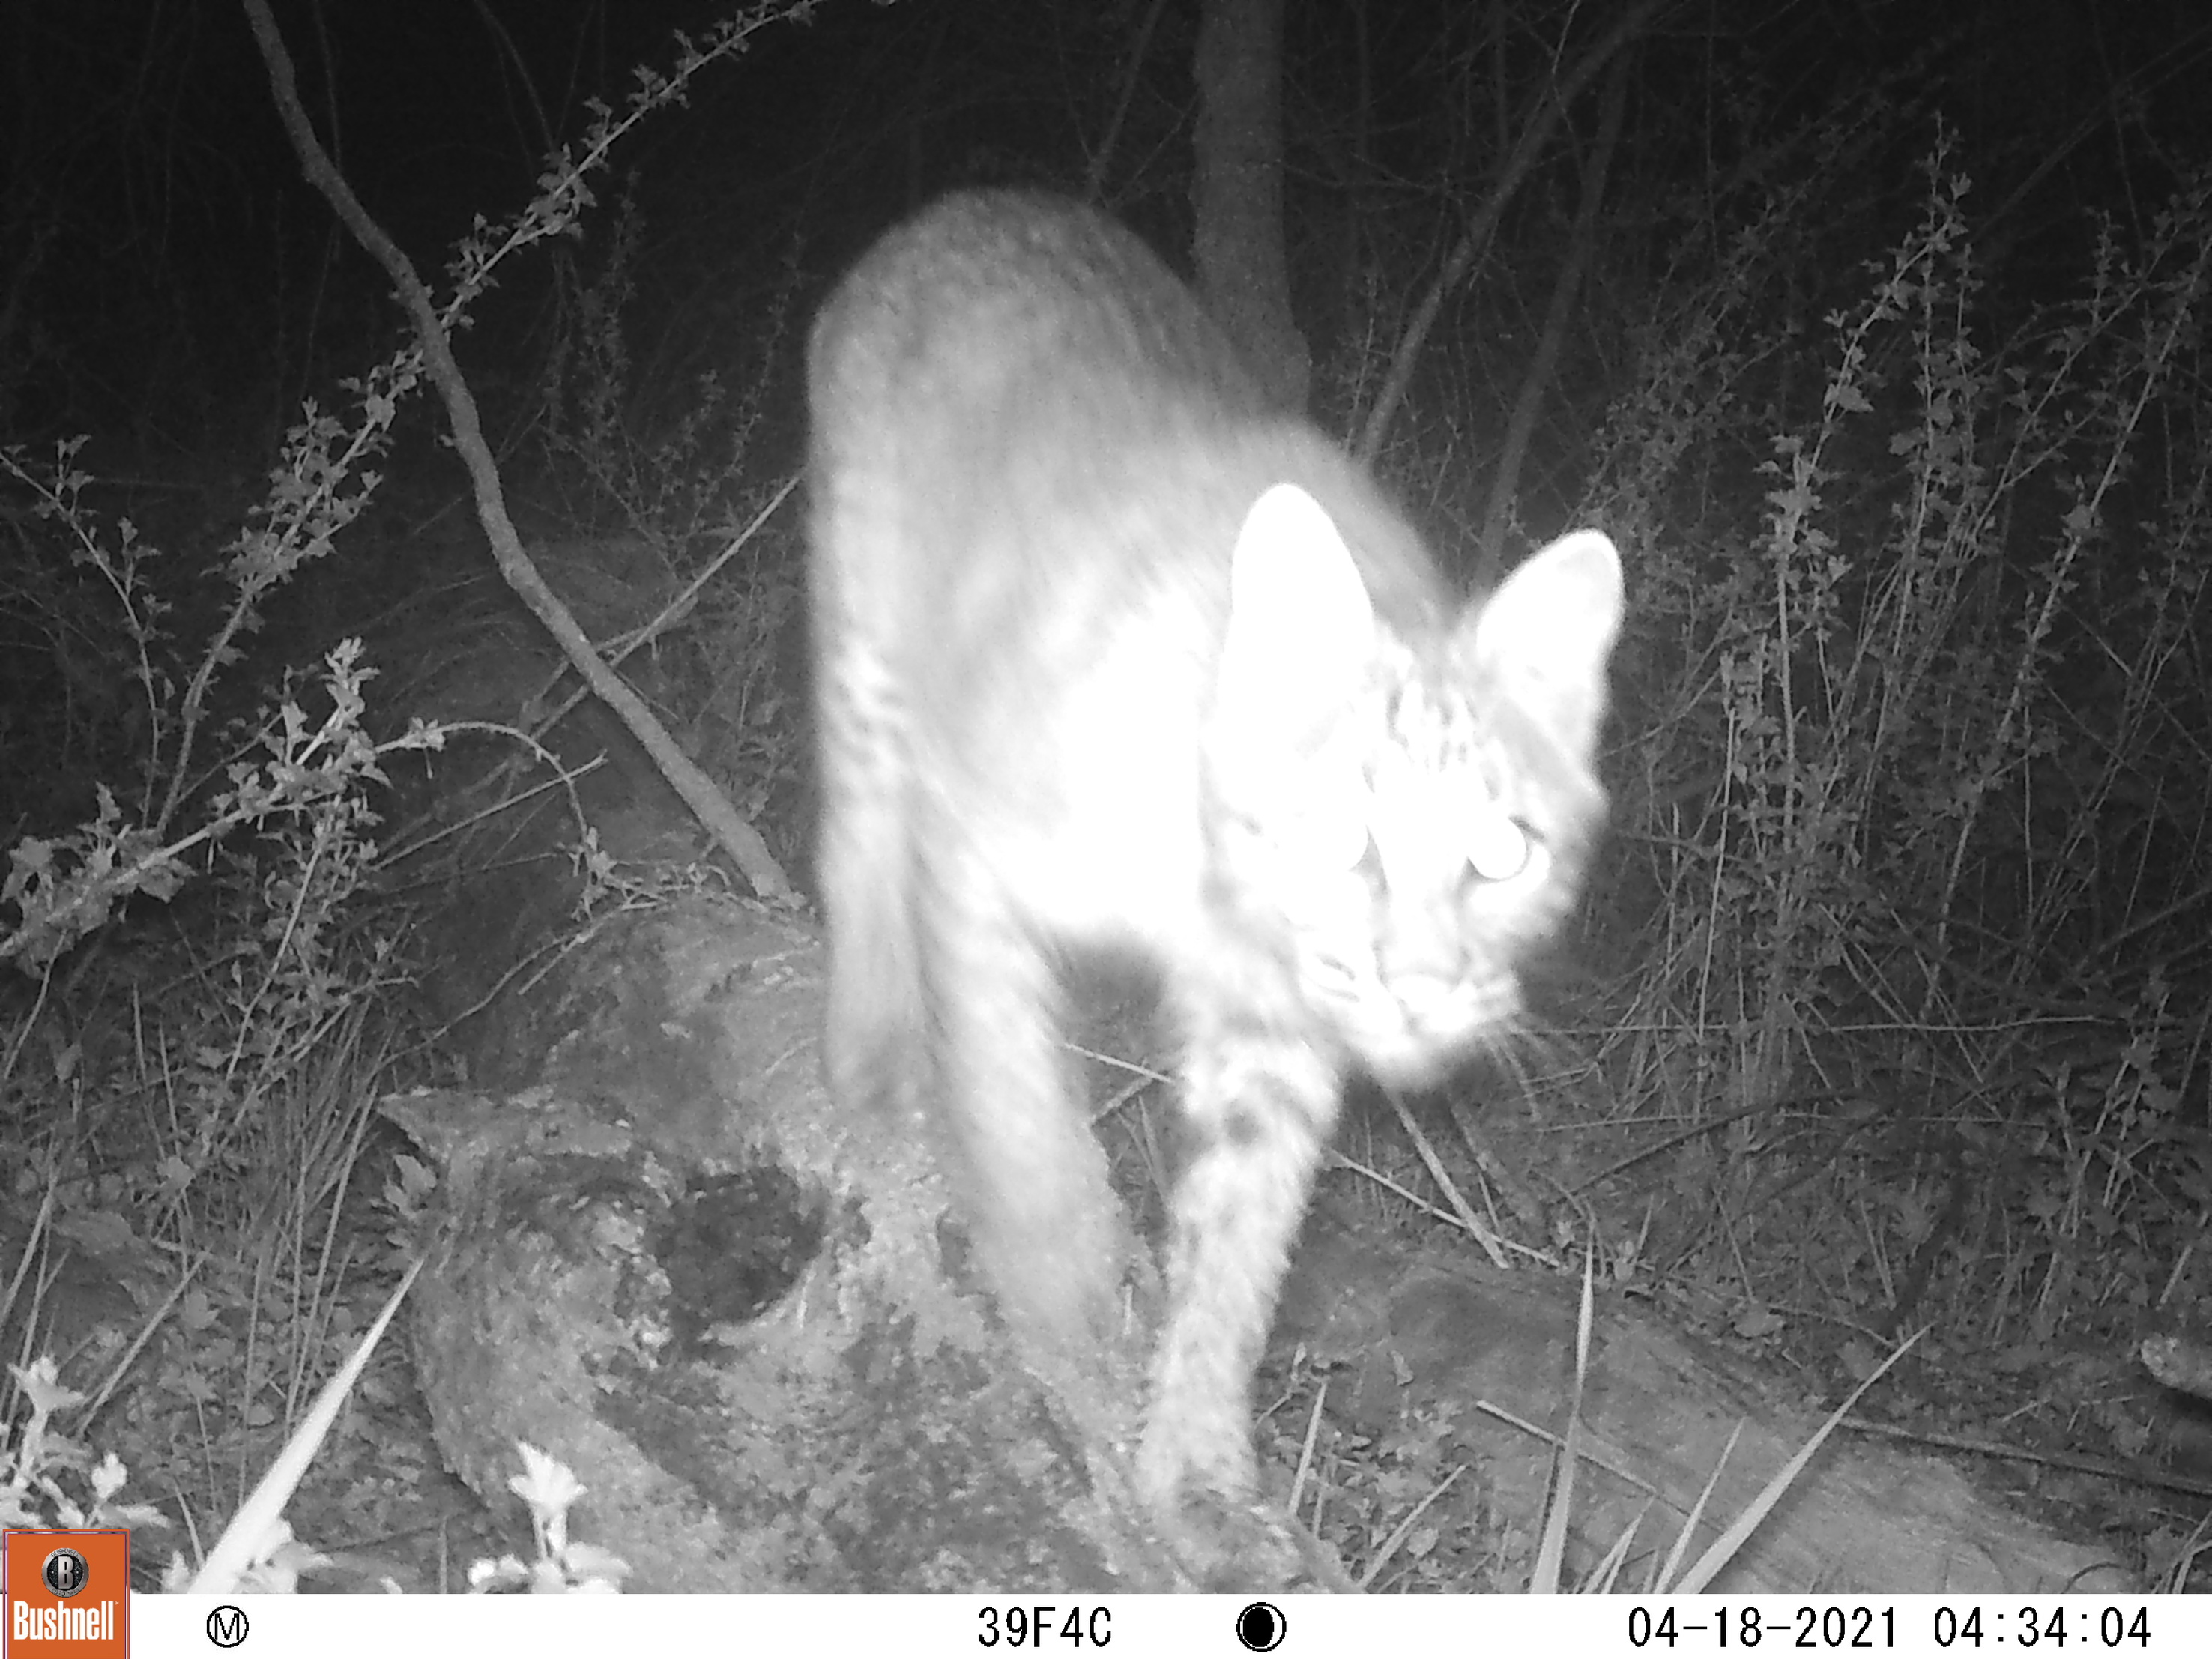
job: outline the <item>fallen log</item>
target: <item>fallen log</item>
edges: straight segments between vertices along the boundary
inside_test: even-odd
[[[585,1483],[578,1534],[631,1561],[634,1588],[668,1590],[1152,1590],[1190,1586],[1188,1562],[1150,1527],[1125,1478],[1152,1318],[1139,1305],[1095,1376],[1042,1377],[1021,1360],[970,1270],[956,1207],[922,1126],[848,1120],[820,1088],[815,1043],[823,965],[811,929],[750,902],[694,901],[629,921],[572,956],[514,1018],[544,1037],[539,1079],[505,1093],[419,1092],[383,1104],[441,1171],[436,1233],[412,1309],[414,1354],[437,1439],[451,1467],[489,1503],[507,1505],[518,1439],[554,1453]],[[1277,1334],[1346,1370],[1331,1399],[1374,1433],[1414,1413],[1443,1411],[1498,1513],[1534,1528],[1547,1493],[1552,1445],[1506,1419],[1563,1432],[1577,1287],[1553,1274],[1494,1272],[1452,1255],[1365,1240],[1320,1206],[1286,1292]],[[1750,1591],[2045,1590],[2127,1587],[2117,1567],[2034,1524],[1941,1458],[1836,1438],[1714,1586]],[[1817,1419],[1747,1373],[1616,1297],[1604,1304],[1581,1419],[1587,1455],[1572,1521],[1591,1554],[1633,1523],[1644,1554],[1663,1558],[1737,1425],[1742,1426],[1700,1528],[1723,1527],[1813,1431]],[[1300,1550],[1252,1554],[1254,1589],[1343,1584],[1330,1557],[1275,1516],[1268,1535]]]

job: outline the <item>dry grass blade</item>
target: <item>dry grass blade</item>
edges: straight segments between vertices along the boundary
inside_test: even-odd
[[[1873,1384],[1925,1333],[1917,1332],[1900,1343],[1835,1410],[1803,1447],[1774,1477],[1754,1501],[1705,1553],[1679,1583],[1661,1586],[1668,1594],[1693,1594],[1704,1591],[1796,1480],[1828,1436]]]
[[[1311,1476],[1316,1450],[1328,1392],[1325,1380],[1316,1395],[1304,1432],[1299,1461],[1294,1474],[1288,1507],[1292,1515],[1297,1514],[1304,1489]],[[1316,1521],[1317,1529],[1319,1501],[1317,1498]]]
[[[1697,1500],[1677,1535],[1676,1540],[1655,1583],[1662,1587],[1676,1581],[1684,1558],[1728,1461],[1740,1440],[1745,1425],[1740,1420],[1733,1431]]]
[[[1385,1093],[1419,1159],[1450,1203],[1455,1216],[1486,1252],[1493,1266],[1504,1271],[1510,1266],[1496,1234],[1477,1216],[1396,1090],[1385,1090]]]
[[[1581,1455],[1581,1409],[1589,1365],[1594,1322],[1594,1247],[1586,1243],[1584,1272],[1577,1319],[1576,1360],[1566,1435],[1559,1453],[1558,1468],[1529,1588],[1532,1594],[1554,1594],[1558,1590],[1565,1549],[1567,1520],[1571,1510],[1575,1469]]]
[[[1647,1504],[1616,1539],[1582,1588],[1584,1593],[1609,1594],[1616,1592],[1620,1574],[1649,1508]]]
[[[346,1363],[323,1389],[309,1413],[216,1543],[189,1588],[195,1593],[227,1593],[255,1561],[264,1540],[270,1536],[373,1352],[422,1266],[419,1258],[410,1268]]]
[[[1423,1497],[1386,1539],[1374,1559],[1357,1582],[1357,1588],[1363,1592],[1368,1590],[1412,1531],[1422,1514],[1452,1486],[1466,1470],[1463,1466],[1455,1469]]]

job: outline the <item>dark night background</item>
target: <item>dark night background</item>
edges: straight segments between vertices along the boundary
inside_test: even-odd
[[[5,432],[18,443],[83,429],[126,449],[128,467],[163,471],[281,427],[302,394],[354,369],[399,325],[380,276],[337,230],[284,143],[243,15],[222,4],[15,3],[3,15],[7,88]],[[681,118],[652,122],[619,155],[602,204],[634,188],[642,210],[641,377],[672,401],[701,368],[754,368],[760,315],[787,286],[803,306],[874,231],[939,189],[1017,179],[1079,189],[1125,94],[1128,111],[1103,172],[1104,201],[1177,254],[1188,246],[1194,6],[1166,4],[1133,76],[1128,59],[1150,6],[969,3],[825,5],[809,25],[766,31],[740,64],[699,85]],[[1982,225],[2045,283],[2061,282],[2081,214],[2143,215],[2206,151],[2199,80],[2212,23],[2187,4],[1684,5],[1662,9],[1635,47],[1626,137],[1607,215],[1607,260],[1648,267],[1688,216],[1765,184],[1776,155],[1879,108],[1879,133],[1859,138],[1844,198],[1799,234],[1822,245],[1810,275],[1842,276],[1912,206],[1917,167],[1947,121]],[[1567,58],[1624,8],[1291,5],[1285,109],[1291,264],[1304,323],[1322,358],[1356,349],[1376,302],[1401,308],[1474,207],[1548,52]],[[312,113],[362,202],[427,270],[479,213],[497,218],[526,193],[550,146],[580,132],[586,97],[617,98],[677,29],[700,30],[718,14],[712,6],[398,3],[277,9]],[[510,378],[525,374],[547,277],[510,277],[469,345],[471,368]],[[1572,163],[1554,155],[1517,207],[1485,282],[1534,289],[1523,248],[1561,230]],[[772,423],[787,446],[798,422],[787,384]],[[1483,366],[1508,377],[1510,347]]]
[[[1612,531],[1628,563],[1630,612],[1605,760],[1614,830],[1582,920],[1538,1000],[1548,1036],[1483,1084],[1491,1133],[1544,1200],[1516,1217],[1539,1249],[1589,1226],[1623,1283],[1832,1403],[1907,1330],[1933,1327],[1891,1395],[1897,1419],[2132,1473],[2046,1483],[2035,1501],[2178,1586],[2212,1471],[2212,1420],[2134,1365],[2145,1333],[2212,1331],[2211,678],[2203,611],[2212,518],[2203,309],[2212,213],[2212,10],[2191,0],[1569,3],[1551,0],[1285,0],[1282,102],[1285,258],[1319,423],[1358,439],[1413,323],[1472,227],[1495,222],[1408,356],[1412,375],[1373,435],[1375,465],[1465,583],[1577,522]],[[471,842],[453,789],[493,763],[393,757],[343,879],[283,876],[307,819],[258,820],[56,924],[45,874],[190,836],[290,696],[319,720],[325,653],[367,641],[367,732],[390,739],[412,714],[530,723],[559,659],[501,581],[434,394],[403,403],[366,509],[252,605],[189,720],[183,699],[237,599],[235,555],[305,399],[329,412],[410,337],[390,283],[301,175],[242,9],[218,0],[0,0],[0,843],[19,848],[0,910],[0,1143],[2,1254],[64,1262],[36,1200],[51,1172],[81,1254],[119,1226],[141,1252],[112,1273],[138,1304],[184,1244],[254,1260],[256,1163],[311,1137],[237,1127],[247,1052],[263,1123],[321,1109],[242,963],[262,963],[301,1032],[353,1031],[352,1097],[448,1073],[495,967],[461,968],[427,893],[490,866],[522,871],[539,896],[497,901],[510,961],[539,946],[577,898],[574,822]],[[454,341],[524,543],[599,641],[653,617],[799,467],[805,320],[834,276],[885,225],[947,187],[1018,181],[1091,194],[1190,270],[1199,0],[823,0],[804,22],[772,24],[617,145],[580,230],[506,260]],[[355,193],[437,290],[471,222],[521,213],[551,153],[727,9],[689,0],[276,0],[308,116]],[[804,889],[811,810],[796,501],[623,673]],[[618,864],[716,862],[625,738],[589,706],[545,738],[572,763],[616,745],[583,809]],[[134,1373],[109,1431],[152,1478],[202,1401],[240,1398],[246,1351],[197,1340]],[[441,1492],[433,1455],[376,1494],[333,1452],[325,1534],[394,1532]],[[1642,18],[1517,178],[1504,164],[1555,86],[1632,15]],[[220,1480],[258,1466],[280,1425],[263,1403],[214,1431]],[[263,925],[305,890],[329,924],[303,965]],[[1385,1111],[1352,1126],[1361,1159],[1425,1181]],[[73,517],[39,510],[57,444],[82,435]],[[1422,1589],[1495,1583],[1448,1546],[1397,1582]],[[340,1203],[337,1182],[272,1226],[296,1238]],[[181,1086],[155,1053],[229,1054]],[[27,1292],[8,1316],[10,1355],[42,1328]],[[1387,1491],[1352,1504],[1387,1529]]]

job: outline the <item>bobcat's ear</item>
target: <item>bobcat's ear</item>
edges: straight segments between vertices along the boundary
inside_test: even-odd
[[[1607,704],[1606,665],[1622,617],[1624,597],[1620,557],[1611,540],[1598,531],[1581,531],[1555,540],[1516,568],[1462,626],[1462,647],[1482,670],[1504,680],[1528,709],[1565,744],[1577,753],[1587,752]]]
[[[1373,649],[1374,617],[1367,590],[1347,547],[1327,511],[1308,492],[1285,483],[1271,487],[1254,502],[1239,531],[1231,557],[1229,612],[1219,674],[1219,695],[1239,708],[1259,713],[1290,714],[1318,702],[1334,707],[1343,694],[1345,678],[1364,666]]]

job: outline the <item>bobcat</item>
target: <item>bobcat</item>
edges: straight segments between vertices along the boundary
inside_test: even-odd
[[[1113,1326],[1126,1247],[1123,1218],[1061,1057],[1062,952],[1106,952],[1148,966],[1180,1036],[1188,1160],[1172,1195],[1166,1315],[1134,1469],[1142,1494],[1170,1520],[1204,1497],[1246,1504],[1256,1491],[1247,1396],[1285,1265],[1351,1068],[1419,1084],[1516,1018],[1516,958],[1562,919],[1604,803],[1590,767],[1623,593],[1615,550],[1597,532],[1573,533],[1531,557],[1484,602],[1462,605],[1363,470],[1308,423],[1273,407],[1192,295],[1134,236],[1085,207],[1037,192],[955,194],[883,238],[836,289],[811,337],[812,587],[823,807],[818,869],[831,963],[823,1058],[831,1090],[948,1127],[978,1256],[1016,1328],[1080,1366]]]

